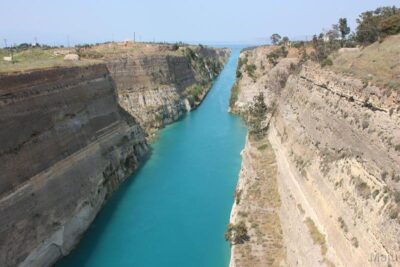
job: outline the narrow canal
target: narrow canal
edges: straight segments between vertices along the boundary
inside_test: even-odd
[[[97,217],[77,248],[68,256],[55,266],[74,267],[79,266],[102,267],[134,266],[141,267],[184,267],[189,266],[220,267],[229,265],[230,250],[229,245],[224,239],[224,232],[228,223],[233,199],[233,194],[241,163],[240,152],[244,145],[246,129],[240,119],[227,112],[230,92],[235,79],[235,75],[240,49],[233,48],[230,58],[222,72],[215,82],[210,92],[200,107],[181,120],[161,130],[159,138],[152,143],[152,155],[139,171],[132,175],[111,198]]]

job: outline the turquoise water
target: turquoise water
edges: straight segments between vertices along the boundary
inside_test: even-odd
[[[230,89],[234,82],[239,49],[234,47],[230,58],[223,71],[215,82],[210,92],[200,107],[178,122],[171,125],[160,131],[160,136],[152,145],[152,155],[140,170],[127,180],[108,202],[99,214],[77,248],[67,257],[56,265],[60,267],[88,266],[93,267],[129,266],[148,267],[158,266],[167,267],[193,266],[218,267],[229,265],[230,250],[229,245],[224,239],[224,233],[229,220],[230,211],[233,201],[233,194],[241,163],[240,152],[244,145],[246,130],[240,119],[227,113]]]

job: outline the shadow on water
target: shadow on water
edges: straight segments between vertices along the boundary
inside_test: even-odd
[[[151,146],[145,156],[141,158],[139,167],[121,184],[111,196],[110,198],[106,199],[104,204],[100,211],[96,216],[92,223],[85,233],[80,242],[73,250],[70,254],[54,265],[58,267],[77,266],[73,264],[77,259],[72,257],[78,257],[81,265],[84,266],[95,250],[97,246],[92,246],[89,244],[96,244],[101,237],[101,234],[106,228],[113,216],[122,200],[129,191],[130,187],[134,186],[136,179],[141,173],[146,163],[151,157],[153,150]]]

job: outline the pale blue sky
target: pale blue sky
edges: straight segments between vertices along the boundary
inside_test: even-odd
[[[294,38],[316,33],[336,22],[339,17],[347,17],[353,30],[358,13],[381,6],[400,4],[398,0],[263,0],[132,0],[8,0],[1,0],[0,30],[1,46],[5,37],[11,43],[32,42],[36,36],[39,43],[66,44],[68,35],[71,44],[101,42],[114,39],[119,40],[132,39],[135,31],[137,39],[147,41],[166,41],[170,42],[181,41],[196,43],[238,43],[253,44],[266,42],[271,34],[275,32]]]

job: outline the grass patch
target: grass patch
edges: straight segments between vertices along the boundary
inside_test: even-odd
[[[55,51],[58,49],[48,49],[37,47],[14,52],[13,57],[13,62],[8,62],[3,60],[3,57],[9,56],[10,52],[4,49],[0,49],[0,72],[10,72],[26,70],[39,69],[54,67],[71,66],[80,66],[89,65],[94,63],[98,63],[99,61],[93,60],[63,61],[64,55],[56,55]],[[71,49],[70,53],[75,53],[74,49]]]
[[[188,87],[185,92],[186,95],[192,105],[197,103],[201,101],[204,89],[200,85],[196,84],[195,85]]]
[[[391,90],[400,89],[400,65],[398,61],[398,56],[400,53],[400,46],[398,45],[400,41],[400,35],[394,35],[386,38],[382,43],[376,42],[359,51],[338,54],[333,60],[333,65],[331,68],[335,71],[352,75],[360,79],[365,79],[366,76],[370,82],[381,87],[385,87]]]
[[[306,224],[309,230],[309,232],[314,243],[315,244],[319,245],[321,250],[322,255],[326,255],[327,251],[326,240],[325,235],[321,233],[317,227],[314,222],[311,218],[307,217],[305,221]]]
[[[371,191],[368,185],[363,181],[361,181],[361,179],[357,177],[356,182],[355,189],[356,187],[356,192],[364,198],[367,199],[370,197],[371,193]]]
[[[263,144],[259,146],[258,145],[258,150],[264,150],[268,148],[270,146],[268,145],[270,144],[267,143]]]
[[[247,64],[245,69],[249,76],[253,78],[255,77],[255,72],[257,68],[256,67],[254,64],[249,64],[248,66]]]
[[[332,66],[333,65],[333,61],[329,58],[325,58],[327,59],[324,59],[321,65],[323,67],[328,66]]]
[[[231,87],[231,92],[229,102],[230,107],[233,107],[238,99],[239,92],[239,88],[240,89],[238,84],[236,82],[232,88]]]

